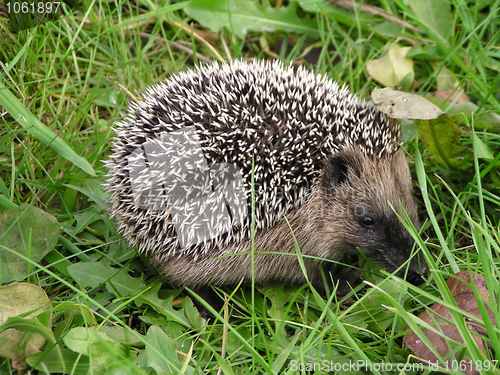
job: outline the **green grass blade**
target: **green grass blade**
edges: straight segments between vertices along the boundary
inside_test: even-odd
[[[1,81],[0,84],[0,106],[3,106],[8,113],[32,136],[39,141],[50,147],[60,155],[80,168],[92,176],[96,175],[90,163],[84,158],[76,154],[72,148],[51,130],[33,115],[10,91]]]
[[[184,2],[163,7],[158,7],[151,11],[125,20],[122,22],[114,25],[105,31],[107,33],[114,32],[119,29],[125,28],[138,23],[147,19],[162,16],[175,11],[182,9],[191,3],[191,1],[186,1]],[[152,7],[154,7],[154,3],[147,3]]]
[[[454,273],[458,273],[460,270],[441,230],[436,216],[434,213],[432,205],[427,188],[427,178],[423,161],[417,147],[416,146],[415,163],[416,171],[418,180],[427,212],[430,220],[438,238],[443,251]],[[418,145],[419,133],[419,121],[416,122],[415,137],[415,144]]]

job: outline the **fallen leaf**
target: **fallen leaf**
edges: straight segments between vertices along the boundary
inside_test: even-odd
[[[413,59],[406,57],[407,53],[411,50],[412,47],[400,47],[396,44],[391,44],[386,54],[381,58],[372,60],[366,63],[366,68],[369,75],[378,82],[385,86],[392,86],[400,84],[400,82],[408,76],[410,77],[409,81],[410,85],[413,80],[414,70],[413,63]]]
[[[18,207],[5,210],[0,213],[0,245],[4,247],[0,252],[1,274],[0,282],[6,283],[15,280],[23,279],[29,269],[33,270],[34,266],[19,256],[19,254],[31,259],[33,262],[37,263],[49,252],[55,247],[59,237],[60,227],[56,219],[53,215],[33,206],[23,204]],[[4,249],[5,247],[13,251]]]
[[[426,120],[431,119],[436,119],[443,113],[441,109],[425,98],[415,94],[399,91],[389,88],[382,89],[374,89],[372,93],[372,100],[377,105],[377,109],[386,114],[392,118],[402,118]]]
[[[450,102],[456,101],[457,104],[468,102],[470,102],[470,99],[466,93],[462,90],[457,89],[453,89],[448,89],[442,90],[434,93],[434,96],[440,99],[449,101]]]
[[[27,319],[37,316],[52,307],[51,303],[43,289],[35,285],[27,283],[18,283],[0,287],[0,327],[11,317],[15,317],[30,312],[32,312],[23,317]],[[38,333],[34,333],[26,341],[26,332],[10,328],[0,333],[0,357],[6,357],[12,359],[13,365],[16,369],[22,370],[26,368],[26,364],[25,359],[33,354],[38,353],[45,342],[45,338]]]
[[[423,142],[436,161],[441,164],[454,168],[465,169],[470,167],[470,162],[457,155],[467,149],[461,144],[460,137],[462,130],[453,120],[449,115],[444,113],[436,119],[424,120],[420,120],[420,135]]]
[[[484,277],[473,272],[469,275],[469,271],[461,271],[454,276],[449,278],[446,283],[458,307],[464,311],[478,318],[477,320],[464,317],[475,341],[480,351],[486,356],[486,350],[481,336],[485,337],[486,333],[481,316],[473,290],[464,283],[469,282],[475,285],[479,293],[491,302]],[[456,326],[448,321],[452,321],[451,314],[448,308],[439,303],[435,303],[430,309],[423,312],[418,317],[430,325],[435,326],[435,322],[439,325],[436,328],[442,332],[443,336],[437,334],[426,328],[422,328],[423,333],[442,358],[450,353],[450,343],[444,337],[455,341],[460,344],[464,342]],[[431,350],[414,332],[412,332],[404,336],[404,340],[405,346],[411,349],[420,360],[436,363],[437,358]],[[473,366],[469,366],[469,360],[463,357],[467,364],[462,368],[462,372],[469,375],[480,374]],[[486,308],[494,326],[496,324],[493,312],[487,306]],[[457,363],[452,359],[447,359],[448,368],[452,368],[452,364],[456,367]],[[455,359],[459,359],[461,352],[455,354]],[[409,329],[408,325],[405,329]]]

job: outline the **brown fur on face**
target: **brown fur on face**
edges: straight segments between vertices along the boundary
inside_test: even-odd
[[[404,218],[401,205],[415,226],[419,226],[416,207],[413,200],[409,169],[402,149],[385,158],[373,159],[354,149],[346,149],[329,159],[322,170],[321,177],[313,187],[305,204],[288,215],[289,225],[284,219],[273,227],[256,232],[255,240],[254,267],[255,272],[254,279],[258,284],[275,281],[291,284],[303,284],[306,280],[298,262],[293,234],[304,258],[308,279],[318,288],[324,288],[319,264],[326,272],[327,279],[342,279],[352,283],[357,277],[356,271],[341,270],[339,266],[329,261],[343,261],[348,255],[358,255],[358,247],[370,258],[378,262],[390,272],[395,271],[410,258],[414,241],[404,227],[390,205]],[[193,288],[208,285],[236,284],[242,280],[252,280],[251,239],[213,250],[209,257],[195,259],[186,257],[165,258],[165,254],[152,254],[153,262],[168,280],[178,285]],[[411,281],[417,283],[424,266],[415,256],[410,263],[408,274]],[[400,274],[404,275],[404,268]]]

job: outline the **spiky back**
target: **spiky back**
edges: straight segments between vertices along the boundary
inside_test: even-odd
[[[149,88],[142,101],[132,105],[125,120],[117,123],[118,128],[111,158],[107,163],[109,170],[108,189],[111,193],[111,213],[117,223],[119,229],[132,244],[147,252],[164,252],[166,256],[181,255],[201,256],[214,247],[249,238],[250,230],[252,158],[254,162],[254,185],[256,197],[256,229],[270,228],[304,202],[328,158],[346,147],[357,147],[367,156],[373,158],[385,158],[396,152],[399,127],[390,125],[387,118],[369,104],[359,100],[344,87],[339,87],[337,83],[301,68],[284,67],[281,63],[235,61],[229,64],[213,64],[172,76],[168,81]],[[186,128],[194,129],[208,167],[225,163],[236,166],[241,172],[245,191],[247,216],[243,223],[230,223],[225,233],[207,241],[181,248],[172,220],[172,211],[161,206],[165,192],[141,189],[158,198],[149,200],[150,208],[138,205],[133,193],[133,161],[147,156],[143,146],[154,144],[157,150],[167,153],[176,146],[176,141],[170,140],[170,144],[161,136]],[[169,170],[163,170],[155,178],[160,179],[159,190],[165,189],[166,180],[174,169],[169,163]],[[222,223],[211,223],[216,226]]]

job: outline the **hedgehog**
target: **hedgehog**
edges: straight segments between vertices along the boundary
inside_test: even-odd
[[[110,194],[110,215],[129,244],[145,255],[171,285],[198,290],[208,287],[245,282],[299,284],[310,282],[316,289],[336,288],[339,294],[359,279],[358,261],[361,252],[379,265],[417,285],[423,282],[424,262],[414,250],[414,240],[401,221],[409,219],[417,229],[419,224],[408,164],[401,143],[400,125],[377,110],[372,103],[362,100],[324,75],[317,75],[302,67],[284,66],[281,62],[245,61],[240,60],[219,64],[213,63],[173,75],[167,81],[149,87],[141,100],[132,104],[124,120],[117,122],[111,156],[106,163],[108,170],[106,188]]]

